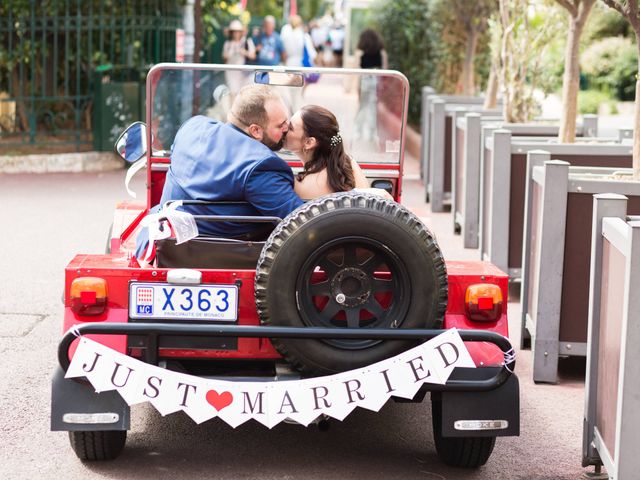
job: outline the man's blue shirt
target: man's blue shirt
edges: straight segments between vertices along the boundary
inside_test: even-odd
[[[284,49],[280,36],[277,32],[274,32],[268,36],[266,34],[262,33],[255,37],[253,39],[255,45],[261,45],[261,48],[257,55],[255,63],[259,65],[272,66],[279,65],[281,60],[281,56]]]
[[[204,116],[196,116],[185,122],[177,133],[172,148],[170,168],[167,174],[160,205],[170,200],[244,201],[249,205],[184,206],[181,210],[202,215],[256,215],[284,217],[304,203],[293,191],[294,180],[292,170],[285,161],[264,145],[230,124],[219,122]],[[262,224],[197,221],[200,234],[232,238],[241,236],[253,231]],[[139,243],[138,254],[146,241],[141,236]]]

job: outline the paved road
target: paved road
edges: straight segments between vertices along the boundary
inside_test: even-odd
[[[329,432],[283,424],[270,431],[252,422],[235,430],[216,420],[198,426],[182,413],[163,418],[147,405],[137,406],[132,409],[132,427],[124,454],[116,462],[83,464],[74,457],[64,433],[49,431],[50,377],[56,362],[56,344],[61,333],[63,268],[75,253],[102,253],[115,201],[127,197],[123,185],[124,171],[97,174],[3,175],[0,179],[0,353],[3,374],[0,383],[0,475],[3,479],[170,478],[353,479],[508,479],[552,480],[580,478],[581,419],[583,403],[583,364],[561,364],[562,385],[532,385],[530,352],[518,352],[518,372],[522,380],[522,435],[518,438],[498,439],[493,455],[486,466],[475,471],[462,471],[442,466],[436,457],[431,433],[429,404],[387,404],[379,414],[357,410],[343,422],[333,422]],[[477,252],[462,249],[459,237],[453,237],[450,214],[432,215],[422,202],[421,185],[414,175],[405,185],[405,198],[437,233],[447,259],[476,258]],[[510,303],[513,325],[518,317],[518,303]]]

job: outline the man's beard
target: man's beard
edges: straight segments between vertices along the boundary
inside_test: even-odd
[[[273,151],[277,151],[281,150],[284,144],[286,134],[281,137],[280,142],[276,142],[266,135],[264,135],[262,142],[261,142],[271,150]]]

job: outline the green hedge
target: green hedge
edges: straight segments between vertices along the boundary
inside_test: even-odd
[[[624,37],[610,37],[594,42],[583,52],[581,59],[581,67],[589,88],[599,90],[621,100],[634,100],[636,76],[638,69],[636,46],[631,39]]]

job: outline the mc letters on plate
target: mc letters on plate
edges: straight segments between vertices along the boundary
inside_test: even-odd
[[[224,321],[233,322],[237,319],[238,301],[238,287],[234,285],[182,285],[162,283],[149,283],[131,282],[129,293],[129,317],[136,319],[164,319]]]

